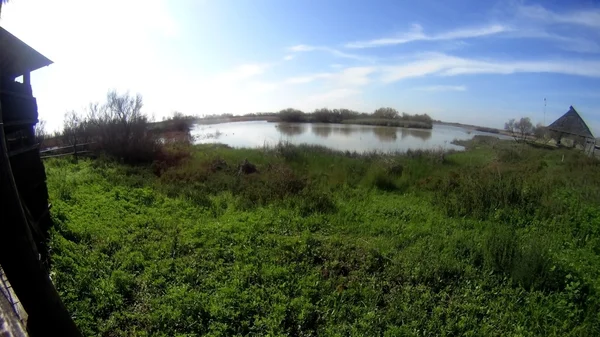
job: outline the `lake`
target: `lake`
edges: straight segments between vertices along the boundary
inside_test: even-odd
[[[463,147],[451,144],[454,139],[467,140],[476,135],[486,135],[506,139],[511,137],[447,125],[435,124],[432,129],[412,129],[408,128],[342,124],[302,123],[277,123],[262,121],[252,121],[250,122],[238,122],[207,125],[195,124],[191,131],[196,143],[220,143],[235,147],[261,147],[265,145],[274,145],[281,141],[286,141],[296,144],[311,144],[325,146],[336,150],[364,152],[369,151],[405,151],[409,149],[429,149],[462,150]]]

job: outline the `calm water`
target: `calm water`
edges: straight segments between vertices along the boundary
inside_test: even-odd
[[[362,152],[367,151],[404,151],[410,149],[427,149],[438,148],[462,150],[462,147],[451,144],[454,139],[469,139],[476,135],[488,135],[503,138],[509,138],[498,135],[470,130],[458,127],[443,125],[436,125],[430,130],[344,124],[273,123],[262,121],[255,121],[251,122],[239,122],[208,125],[195,125],[191,132],[196,138],[196,143],[221,143],[236,147],[260,147],[266,144],[272,145],[282,141],[288,141],[295,144],[316,144],[339,150],[345,150]]]

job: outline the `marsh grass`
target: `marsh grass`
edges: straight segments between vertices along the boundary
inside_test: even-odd
[[[333,151],[323,147],[282,144],[260,149],[233,149],[225,146],[201,145],[177,150],[190,154],[157,171],[150,167],[131,167],[103,159],[74,162],[64,159],[47,160],[48,183],[56,226],[52,236],[53,278],[70,312],[85,335],[138,336],[204,335],[213,336],[250,335],[418,335],[594,335],[599,331],[600,239],[600,174],[598,162],[573,151],[539,149],[509,142],[477,143],[464,152],[414,151],[403,153],[358,153]],[[257,166],[258,173],[239,174],[238,165],[246,160]]]

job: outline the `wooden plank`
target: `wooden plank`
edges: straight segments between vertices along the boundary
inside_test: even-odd
[[[84,146],[92,144],[94,144],[94,142],[88,142],[90,143],[85,143],[73,145],[66,146],[54,148],[49,149],[45,149],[39,152],[41,153],[45,153],[57,151],[65,149],[74,148],[75,146],[79,147],[80,146]]]
[[[28,93],[26,94],[13,91],[5,90],[0,90],[0,94],[4,94],[21,98],[26,99],[32,99],[35,97],[31,96],[33,95]]]
[[[27,152],[39,149],[40,144],[38,143],[26,147],[15,150],[9,152],[9,157],[13,157]]]
[[[17,126],[26,125],[33,125],[38,123],[38,120],[36,119],[26,119],[24,120],[18,120],[10,122],[4,123],[5,127]]]
[[[6,291],[0,291],[0,322],[3,322],[2,326],[0,326],[0,332],[2,336],[21,337],[26,337],[27,335],[23,326],[17,310],[11,301],[10,301]]]
[[[25,119],[38,119],[37,107],[37,103],[34,97],[30,96],[29,97],[19,96],[11,94],[0,93],[0,99],[2,100],[3,112],[3,122],[9,123]]]
[[[78,151],[77,153],[73,152],[62,154],[45,156],[39,157],[42,159],[52,158],[56,157],[60,157],[64,156],[73,155],[78,154],[76,155],[92,153],[92,151]]]

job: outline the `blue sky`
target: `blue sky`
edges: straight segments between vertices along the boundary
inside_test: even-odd
[[[545,122],[549,123],[575,105],[596,135],[600,134],[600,1],[577,1],[419,1],[213,0],[99,0],[14,0],[3,8],[1,25],[53,60],[55,64],[34,73],[32,79],[41,117],[53,128],[59,127],[66,110],[82,111],[89,102],[102,100],[108,89],[128,90],[144,95],[146,111],[159,119],[176,111],[197,115],[227,112],[237,114],[294,107],[308,111],[322,107],[341,107],[370,112],[381,106],[391,106],[408,113],[427,113],[437,119],[499,127],[509,118],[528,116],[535,122],[544,122],[544,98],[548,99]]]

